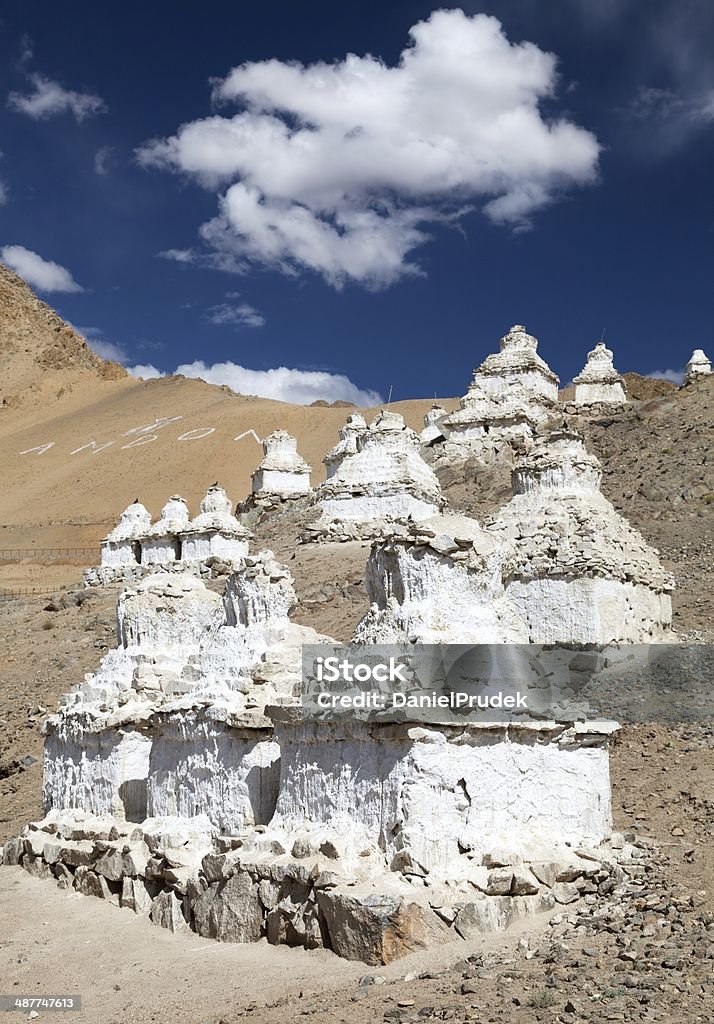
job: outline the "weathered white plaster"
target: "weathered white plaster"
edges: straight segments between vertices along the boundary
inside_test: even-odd
[[[151,526],[150,512],[137,500],[124,510],[117,525],[101,543],[101,566],[131,565],[136,564],[140,561],[141,549],[141,542],[148,532]]]
[[[356,452],[343,457],[333,475],[319,487],[316,496],[322,514],[315,528],[316,534],[339,535],[339,522],[359,524],[365,537],[378,535],[386,521],[423,518],[436,512],[443,504],[439,483],[434,473],[421,457],[419,436],[407,427],[399,414],[383,410],[366,430],[356,436]]]
[[[293,497],[310,492],[310,476],[311,468],[302,458],[297,451],[297,440],[284,430],[276,430],[263,440],[264,458],[252,476],[252,491],[254,495],[274,495],[286,497]]]
[[[46,739],[44,751],[43,799],[45,810],[75,808],[97,815],[108,815],[136,822],[143,821],[146,816],[147,803],[146,782],[148,772],[151,741],[146,735],[130,728],[92,732],[81,727],[79,721],[68,721],[59,730],[50,732]]]
[[[340,440],[325,456],[323,460],[326,470],[326,478],[330,479],[335,474],[346,457],[355,454],[358,449],[359,440],[367,428],[366,421],[360,413],[349,415],[344,425],[339,432]]]
[[[496,542],[474,520],[462,515],[451,514],[431,517],[409,527],[394,531],[387,539],[374,542],[367,565],[365,583],[372,607],[356,628],[355,641],[387,643],[406,641],[426,643],[525,643],[529,634],[510,601],[506,598],[501,580],[502,558]]]
[[[142,541],[141,562],[145,565],[168,563],[180,559],[181,553],[181,544],[180,535],[189,524],[189,512],[185,500],[179,496],[172,496],[162,509],[160,518],[147,534],[146,538]]]
[[[444,436],[440,424],[440,420],[447,415],[444,407],[436,402],[424,416],[424,429],[421,431],[420,438],[422,445],[426,445]]]
[[[468,453],[487,454],[515,441],[531,439],[536,428],[551,416],[558,400],[558,378],[537,353],[537,340],[526,332],[522,325],[515,325],[500,341],[499,352],[488,356],[474,372],[467,394],[461,399],[460,409],[442,418],[439,425],[446,440],[440,455],[449,460],[458,460]]]
[[[671,637],[671,604],[672,578],[661,566],[658,555],[600,493],[601,466],[596,458],[587,452],[578,436],[564,431],[539,439],[528,453],[520,457],[513,475],[514,496],[508,504],[486,522],[486,528],[505,548],[504,576],[507,595],[528,625],[530,640],[536,643],[561,643],[660,642]]]
[[[329,725],[299,721],[292,710],[272,714],[281,751],[281,785],[272,827],[288,833],[304,829],[307,822],[340,837],[346,861],[356,861],[365,846],[379,852],[394,871],[412,863],[437,879],[465,879],[481,865],[484,855],[502,846],[527,860],[553,859],[565,855],[565,846],[597,845],[611,833],[611,806],[607,743],[613,725],[553,726],[444,726],[393,725],[358,722],[349,717]]]
[[[628,401],[625,380],[614,367],[612,351],[601,342],[588,352],[585,368],[572,380],[575,384],[575,403],[584,405],[604,402],[621,404]]]
[[[153,741],[148,769],[147,808],[149,815],[158,817],[170,815],[191,819],[205,814],[216,832],[233,834],[249,826],[268,823],[274,811],[278,792],[280,749],[272,737],[271,723],[261,717],[253,727],[232,725],[190,712],[177,712],[163,719]]]
[[[181,536],[181,558],[185,561],[204,561],[210,557],[217,557],[230,562],[240,562],[248,552],[251,532],[240,524],[232,512],[232,504],[224,489],[217,483],[210,487],[200,505],[200,513],[187,526]]]

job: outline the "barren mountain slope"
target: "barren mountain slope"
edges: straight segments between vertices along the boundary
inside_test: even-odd
[[[65,383],[76,384],[79,379],[94,380],[120,379],[126,376],[126,371],[117,364],[103,360],[88,348],[85,340],[47,305],[39,299],[22,279],[0,263],[0,357],[2,364],[2,376],[0,380],[0,408],[20,405],[46,392],[49,384],[60,390]]]

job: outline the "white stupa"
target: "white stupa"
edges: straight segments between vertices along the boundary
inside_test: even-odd
[[[486,533],[476,520],[460,514],[441,514],[396,530],[385,539],[374,541],[368,562],[365,581],[371,607],[356,629],[355,641],[370,643],[483,644],[496,643],[528,643],[528,631],[505,595],[501,581],[501,553],[493,537]]]
[[[277,796],[279,757],[269,721],[262,715],[265,704],[294,703],[299,686],[302,644],[329,640],[309,628],[290,623],[287,613],[296,600],[289,571],[268,552],[248,557],[227,581],[223,598],[190,573],[155,573],[121,594],[117,608],[118,646],[104,657],[98,670],[63,698],[58,715],[49,717],[46,727],[44,790],[45,811],[114,816],[120,821],[178,817],[208,833],[235,830],[270,819]]]
[[[613,366],[613,352],[600,341],[594,349],[588,352],[586,366],[573,380],[575,387],[575,404],[586,405],[600,403],[621,404],[627,402],[626,384],[624,379]]]
[[[711,361],[706,355],[702,349],[695,349],[686,366],[685,383],[690,383],[709,375],[712,373],[712,365]]]
[[[122,512],[118,524],[101,543],[101,567],[135,565],[141,561],[141,542],[149,532],[151,525],[151,519],[149,511],[137,499]]]
[[[302,458],[297,451],[297,440],[286,431],[279,428],[263,440],[264,457],[252,476],[252,492],[255,497],[273,496],[284,499],[296,497],[309,493],[311,468]]]
[[[251,537],[251,532],[241,525],[233,514],[231,501],[223,488],[216,482],[208,490],[200,505],[200,513],[186,527],[181,535],[181,558],[185,561],[204,561],[210,557],[215,556],[228,561],[238,562],[247,554]]]
[[[161,510],[160,518],[149,531],[142,544],[141,559],[142,565],[168,564],[179,560],[181,556],[181,536],[189,523],[189,511],[185,499],[175,494],[168,501]]]
[[[345,458],[357,452],[360,439],[367,429],[366,421],[360,413],[349,415],[345,423],[339,432],[340,440],[325,456],[323,460],[326,470],[327,479],[331,478],[337,471]]]
[[[447,439],[443,454],[453,459],[469,453],[485,454],[490,451],[498,453],[508,443],[518,438],[530,438],[537,427],[550,417],[558,401],[558,378],[537,353],[537,339],[527,333],[523,325],[514,325],[500,341],[499,352],[488,356],[474,372],[467,394],[461,399],[460,409],[441,419],[440,426]]]
[[[444,407],[438,403],[434,403],[431,408],[424,416],[424,429],[421,431],[420,438],[422,445],[427,445],[438,439],[443,438],[443,433],[439,424],[441,419],[446,416],[446,411]]]
[[[322,514],[312,532],[327,538],[349,539],[359,535],[364,539],[376,536],[387,522],[424,518],[437,512],[443,504],[439,483],[434,473],[421,457],[419,436],[406,426],[401,415],[384,409],[356,440],[357,451],[343,458],[335,472],[317,489],[316,497]]]
[[[520,458],[513,473],[513,499],[484,525],[495,538],[511,547],[504,570],[506,594],[528,626],[531,643],[657,643],[671,638],[673,578],[663,568],[656,553],[600,492],[601,468],[599,461],[587,452],[578,434],[560,431],[539,439],[528,453]]]

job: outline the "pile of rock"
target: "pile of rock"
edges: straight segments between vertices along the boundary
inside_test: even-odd
[[[101,586],[116,583],[136,583],[148,574],[160,570],[173,573],[189,572],[208,578],[213,574],[213,567],[219,567],[223,572],[240,563],[248,551],[251,534],[232,513],[232,504],[224,489],[216,482],[208,490],[201,502],[199,515],[190,521],[187,502],[179,495],[173,495],[163,507],[158,521],[152,526],[149,511],[137,500],[122,513],[119,523],[101,543],[101,565],[85,571],[84,580],[86,586]]]
[[[316,499],[321,515],[303,534],[303,541],[342,541],[371,539],[389,529],[394,523],[425,518],[439,511],[443,504],[439,482],[431,469],[421,457],[419,436],[406,426],[401,415],[384,409],[366,429],[348,433],[341,441],[345,446],[335,458],[335,449],[329,454],[331,475],[317,490]]]
[[[576,406],[584,406],[621,404],[627,402],[626,382],[613,366],[613,352],[601,342],[588,352],[586,366],[573,380],[575,387],[575,397],[574,402]]]
[[[577,433],[561,431],[538,439],[529,452],[520,457],[513,474],[513,499],[486,522],[486,528],[504,548],[506,556],[503,573],[506,594],[526,623],[531,643],[571,643],[662,642],[671,638],[671,594],[674,584],[671,575],[662,567],[658,555],[600,492],[601,463],[586,451]]]
[[[439,428],[446,438],[445,444],[434,447],[434,457],[449,461],[458,461],[476,453],[485,459],[508,455],[510,446],[531,438],[536,428],[548,420],[558,403],[558,378],[537,353],[537,339],[527,333],[523,325],[514,325],[500,341],[500,352],[488,356],[475,371],[467,393],[461,400],[460,409],[439,420]]]

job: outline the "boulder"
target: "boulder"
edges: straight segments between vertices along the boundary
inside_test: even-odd
[[[174,933],[189,929],[183,913],[182,901],[171,891],[165,891],[159,893],[152,902],[149,914],[150,919],[153,923],[165,928]]]
[[[211,903],[208,915],[208,934],[212,937],[224,942],[257,942],[262,932],[262,913],[258,897],[258,887],[246,872],[241,872],[230,877],[217,892]]]
[[[415,902],[408,902],[401,897],[380,895],[354,896],[327,890],[320,890],[317,894],[318,906],[324,917],[332,947],[337,955],[352,960],[359,960],[371,965],[386,964],[416,950],[428,948],[444,940],[449,930],[432,910]]]
[[[78,866],[74,876],[74,885],[78,892],[84,895],[92,896],[116,902],[116,900],[105,878],[84,865]]]
[[[140,879],[128,877],[124,877],[122,885],[122,890],[120,900],[120,906],[131,910],[137,914],[148,914],[152,908],[152,898],[145,883]]]

